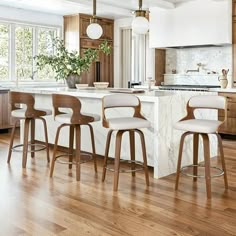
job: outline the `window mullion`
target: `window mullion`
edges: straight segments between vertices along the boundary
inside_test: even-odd
[[[10,66],[10,74],[9,72],[10,79],[11,81],[15,81],[18,85],[18,82],[16,76],[16,58],[15,41],[15,24],[10,24],[10,35],[9,40],[10,40],[9,44],[10,50],[9,48],[10,54],[9,52],[10,58],[9,62]]]
[[[33,58],[37,55],[38,55],[38,27],[34,27],[33,30]],[[32,78],[35,80],[37,80],[37,73],[35,73],[37,70],[35,60],[33,59],[33,65],[32,74],[33,72]]]

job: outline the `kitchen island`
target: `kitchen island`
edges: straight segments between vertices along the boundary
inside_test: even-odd
[[[190,97],[201,94],[214,95],[218,93],[214,92],[173,91],[147,91],[144,93],[137,94],[142,104],[142,113],[151,123],[151,127],[143,130],[145,137],[148,161],[148,165],[154,167],[154,177],[159,178],[175,172],[180,138],[182,132],[174,129],[172,125],[186,114],[186,103]],[[52,100],[51,96],[53,93],[66,94],[78,97],[81,101],[82,105],[82,112],[102,114],[102,104],[101,100],[104,96],[112,94],[109,90],[86,89],[51,88],[19,88],[11,90],[32,93],[35,97],[36,107],[52,109]],[[105,151],[105,145],[108,129],[102,127],[101,121],[92,123],[94,129],[96,148],[96,153],[103,156]],[[48,128],[49,143],[54,143],[56,130],[59,125],[53,118],[53,116],[46,117]],[[192,163],[192,139],[190,136],[186,141],[184,148],[183,159],[183,165]],[[91,152],[90,137],[87,127],[82,127],[81,142],[81,150]],[[121,159],[129,159],[129,144],[128,135],[125,134],[122,144]],[[211,119],[217,119],[217,111],[206,110],[198,112],[198,116]],[[111,116],[125,116],[133,113],[131,110],[123,107],[120,111],[113,109]],[[36,126],[36,139],[41,141],[44,140],[42,125],[39,120]],[[64,146],[68,146],[68,129],[64,128],[63,133],[59,141],[59,145]],[[215,136],[211,138],[211,156],[217,155],[217,146]],[[142,162],[140,142],[138,138],[136,140],[136,159]],[[114,157],[114,137],[111,143],[110,157]],[[200,160],[202,160],[202,148],[200,144]],[[23,123],[20,130],[23,131]]]

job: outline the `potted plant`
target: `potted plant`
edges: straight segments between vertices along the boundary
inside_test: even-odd
[[[55,49],[55,55],[46,55],[40,54],[35,57],[36,65],[39,70],[43,69],[45,65],[49,65],[56,73],[55,80],[61,80],[61,79],[65,80],[69,88],[75,88],[75,84],[80,82],[80,76],[82,72],[89,70],[91,63],[97,59],[99,51],[101,51],[107,55],[111,53],[111,47],[106,40],[99,45],[98,49],[90,49],[92,48],[87,49],[83,52],[83,56],[80,56],[79,52],[75,51],[70,52],[65,48],[63,40],[56,38],[53,41],[53,45]]]

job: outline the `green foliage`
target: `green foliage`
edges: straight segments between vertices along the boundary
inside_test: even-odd
[[[99,45],[98,49],[92,49],[90,48],[83,51],[83,56],[80,56],[79,52],[76,51],[70,52],[65,48],[63,40],[57,38],[53,40],[53,45],[55,48],[55,55],[47,55],[41,54],[35,57],[36,61],[36,65],[39,70],[42,70],[46,65],[50,65],[52,69],[56,72],[56,80],[65,79],[72,74],[76,75],[80,75],[84,71],[88,71],[92,62],[96,60],[98,57],[99,50],[107,55],[111,53],[111,47],[106,40]]]

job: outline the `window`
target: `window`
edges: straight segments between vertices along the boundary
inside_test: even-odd
[[[0,79],[3,80],[8,80],[9,76],[9,25],[0,23]]]
[[[54,79],[54,74],[49,66],[44,68],[44,70],[37,72],[34,60],[34,56],[40,54],[53,55],[54,53],[52,42],[55,37],[59,36],[59,28],[53,27],[43,27],[31,25],[18,24],[12,23],[0,23],[0,81],[7,81],[11,80],[16,81],[28,81],[37,80]]]
[[[16,77],[18,81],[21,80],[27,80],[31,78],[32,77],[33,69],[33,27],[16,26],[15,31],[15,65]]]
[[[39,28],[38,33],[38,48],[37,46],[38,51],[37,54],[52,55],[54,54],[53,45],[53,39],[57,36],[57,32],[53,29],[41,28]],[[42,70],[37,72],[37,79],[46,79],[44,78],[50,79],[54,79],[54,73],[51,68],[50,66],[44,66],[46,67]]]

